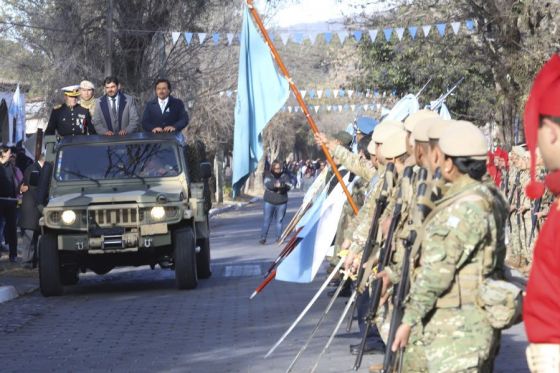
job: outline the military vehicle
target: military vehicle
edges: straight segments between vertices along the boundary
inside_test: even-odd
[[[180,289],[194,289],[199,279],[211,276],[207,192],[205,188],[212,169],[207,162],[200,163],[191,146],[186,145],[182,134],[162,134],[138,133],[124,136],[81,136],[67,137],[59,141],[52,137],[45,138],[46,162],[40,175],[34,175],[31,182],[36,184],[39,190],[48,190],[48,198],[45,206],[38,205],[43,214],[40,222],[42,234],[39,244],[39,264],[40,288],[43,296],[56,296],[63,294],[63,286],[77,284],[80,272],[90,270],[102,276],[116,267],[150,265],[153,270],[156,265],[175,270],[176,286]]]

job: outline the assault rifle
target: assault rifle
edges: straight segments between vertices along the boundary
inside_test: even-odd
[[[410,166],[405,168],[401,185],[398,191],[396,204],[393,212],[387,236],[380,254],[379,262],[377,266],[377,273],[381,272],[389,262],[391,256],[393,236],[400,221],[403,203],[403,187],[410,182],[414,170]],[[366,324],[354,366],[354,370],[358,370],[361,364],[369,332],[373,322],[374,324],[383,289],[383,280],[375,280],[373,289],[368,306],[368,314],[366,317]]]
[[[397,360],[397,355],[391,348],[394,341],[397,330],[401,323],[404,315],[404,301],[409,291],[410,285],[410,269],[411,253],[417,237],[417,230],[411,230],[408,236],[404,241],[405,252],[401,269],[401,277],[399,282],[396,286],[396,291],[393,300],[393,311],[391,319],[386,351],[383,364],[383,373],[391,372],[402,369],[402,361],[403,351],[400,349]],[[416,213],[418,217],[419,222],[423,222],[427,215],[432,211],[433,201],[438,198],[438,194],[433,192],[428,197],[427,170],[421,169],[419,173],[419,181],[417,195]],[[437,169],[432,182],[437,185],[441,177],[441,170]]]
[[[520,177],[521,171],[517,171],[513,187],[510,194],[508,196],[508,203],[510,207],[513,203],[513,199],[515,195],[520,184]],[[512,232],[511,213],[508,216],[508,221],[507,221],[509,228],[510,233]]]
[[[354,292],[358,292],[358,286],[362,281],[365,272],[364,265],[370,258],[377,238],[379,227],[379,220],[387,205],[388,194],[390,187],[394,182],[394,173],[395,167],[393,163],[388,163],[386,167],[382,189],[380,194],[376,202],[376,206],[371,225],[366,242],[358,271],[356,282],[357,285]],[[347,327],[347,331],[351,330],[352,323],[354,314],[357,306],[356,302],[354,302],[350,312]]]

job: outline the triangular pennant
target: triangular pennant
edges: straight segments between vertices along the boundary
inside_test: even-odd
[[[292,114],[293,108],[292,106],[288,106],[288,110],[290,114],[291,112]]]
[[[311,89],[309,92],[309,97],[313,99],[314,97],[315,99],[316,94],[314,89]]]
[[[190,100],[192,101],[188,101],[188,108],[192,108],[194,105],[194,101]]]
[[[310,32],[308,35],[308,37],[311,43],[311,45],[314,45],[318,34],[317,32]]]
[[[202,45],[204,42],[206,38],[207,33],[198,33],[199,43]]]
[[[348,97],[351,98],[352,98],[353,94],[354,94],[354,90],[350,90],[346,91],[348,92]]]
[[[347,104],[346,103],[343,107],[343,109],[345,112],[349,110],[349,105]]]
[[[474,21],[472,20],[466,20],[465,23],[466,28],[470,31],[474,29]]]
[[[361,41],[362,35],[362,31],[354,31],[353,35],[356,41],[359,42]]]
[[[445,23],[441,23],[436,25],[438,32],[441,37],[444,37],[446,29],[446,25]]]
[[[341,105],[338,106],[338,111],[341,112],[343,111],[343,106]]]
[[[386,28],[383,30],[385,37],[386,41],[389,42],[391,38],[393,30],[392,28]]]
[[[226,93],[224,91],[220,91],[219,94],[220,98],[221,97]]]
[[[323,92],[323,90],[317,90],[317,95],[319,99],[322,98]]]
[[[330,98],[331,96],[331,91],[330,89],[326,89],[324,93],[324,94],[326,98]]]
[[[228,45],[231,45],[233,41],[234,35],[233,33],[228,33],[227,35]]]
[[[405,29],[403,28],[397,28],[396,31],[396,33],[398,37],[399,41],[401,41],[403,37]]]
[[[185,40],[189,46],[191,44],[193,36],[193,33],[187,32],[184,33]]]
[[[294,112],[300,112],[301,110],[301,109],[299,106],[294,108]]]
[[[334,98],[338,97],[339,93],[339,90],[338,89],[334,89],[333,92],[333,96]]]
[[[331,105],[327,105],[327,111],[331,112],[330,111],[332,110],[332,106]]]
[[[214,45],[217,45],[219,42],[220,38],[220,34],[218,33],[213,33],[212,37]]]
[[[376,38],[377,38],[378,30],[376,29],[372,30],[370,30],[368,31],[370,39],[372,43],[375,42]]]
[[[459,31],[461,23],[459,22],[453,22],[452,24],[451,22],[451,26],[453,31],[455,35],[457,35]]]
[[[173,45],[175,45],[180,37],[181,33],[179,32],[172,32],[172,37]]]
[[[307,91],[305,90],[300,90],[300,95],[301,93],[302,98],[305,98]]]
[[[424,36],[425,37],[427,37],[430,31],[432,26],[430,25],[424,25],[422,28]]]
[[[330,32],[325,32],[324,35],[325,40],[326,44],[330,44],[332,40],[332,33]]]
[[[340,89],[339,91],[339,95],[340,97],[344,97],[345,95],[345,91],[344,89]]]
[[[231,90],[227,90],[226,93],[227,97],[231,97],[233,93]]]
[[[300,44],[302,44],[303,40],[303,34],[300,32],[293,34],[293,39],[295,43]]]
[[[369,98],[371,93],[370,89],[367,89],[365,96],[367,98]]]
[[[379,90],[378,89],[374,89],[374,97],[378,97],[379,95]]]
[[[356,107],[356,105],[355,104],[351,104],[350,107],[353,112],[355,111]]]
[[[411,26],[408,28],[409,34],[410,34],[412,39],[414,40],[417,34],[417,29],[419,29],[415,26]]]
[[[346,31],[340,31],[336,34],[338,34],[341,44],[344,44],[345,41],[348,36],[348,32]]]
[[[280,35],[281,39],[284,45],[287,45],[290,35],[287,33],[283,33],[281,34]]]
[[[318,112],[320,108],[321,107],[317,105],[315,106],[314,107],[315,113],[319,113]]]

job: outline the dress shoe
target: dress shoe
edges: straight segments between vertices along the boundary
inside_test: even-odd
[[[266,240],[265,239],[261,239],[257,242],[259,242],[259,244],[264,245],[266,244]]]
[[[368,346],[367,343],[364,349],[364,355],[381,355],[385,354],[385,348],[374,346]],[[360,350],[360,344],[356,344],[354,345],[350,345],[350,353],[353,355],[358,355],[358,354]]]

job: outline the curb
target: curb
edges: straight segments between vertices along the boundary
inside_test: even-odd
[[[14,286],[0,286],[0,304],[14,299],[18,297],[19,295]]]
[[[211,218],[220,214],[231,211],[240,209],[251,204],[258,202],[258,201],[262,199],[258,197],[253,197],[252,199],[247,202],[240,202],[234,203],[230,205],[218,208],[214,208],[209,211],[209,217]]]

